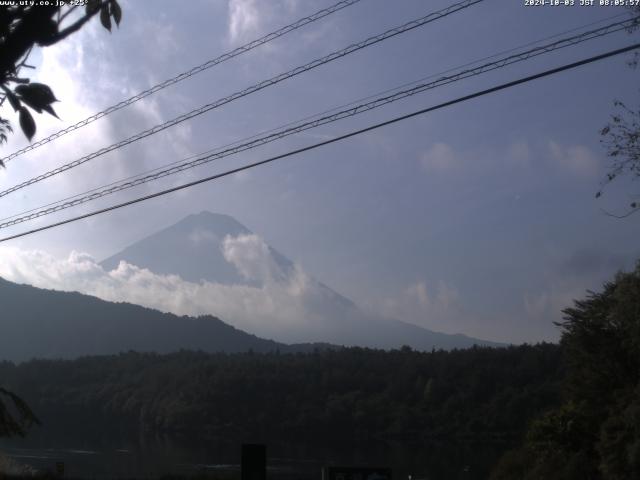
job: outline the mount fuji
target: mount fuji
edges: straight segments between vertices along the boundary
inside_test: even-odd
[[[326,342],[338,345],[352,345],[376,348],[396,348],[406,345],[419,350],[466,348],[474,345],[497,346],[501,344],[457,334],[445,334],[400,321],[364,312],[352,301],[306,273],[300,267],[232,217],[205,211],[198,214],[188,216],[175,224],[138,241],[99,263],[105,271],[112,271],[126,264],[147,270],[156,275],[178,277],[187,284],[204,292],[202,302],[207,305],[199,311],[175,312],[181,314],[208,314],[217,316],[234,326],[259,336],[289,343],[312,342]],[[206,291],[225,293],[207,296]],[[176,297],[183,295],[176,291]]]

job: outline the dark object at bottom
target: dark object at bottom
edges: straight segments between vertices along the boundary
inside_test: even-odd
[[[324,467],[322,473],[322,480],[392,480],[392,471],[390,468],[354,467]]]
[[[241,480],[266,480],[266,445],[262,444],[242,444],[241,461]]]

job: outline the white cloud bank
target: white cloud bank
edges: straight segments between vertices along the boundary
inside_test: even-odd
[[[261,286],[229,285],[207,282],[188,282],[175,275],[158,275],[146,269],[122,262],[112,271],[105,271],[92,256],[74,251],[66,258],[60,259],[42,251],[28,251],[10,247],[0,248],[0,276],[12,282],[29,284],[35,287],[66,291],[77,291],[109,301],[123,301],[181,315],[196,315],[211,314],[248,332],[285,341],[307,341],[323,330],[322,313],[316,308],[327,293],[297,265],[286,270],[276,263],[264,241],[255,234],[224,238],[222,249],[224,256],[247,280],[257,280]]]

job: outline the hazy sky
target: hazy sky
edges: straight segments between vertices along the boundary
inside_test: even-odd
[[[619,221],[605,215],[602,210],[622,211],[638,185],[625,181],[610,186],[601,200],[593,198],[609,164],[598,136],[612,112],[614,98],[638,104],[638,72],[627,67],[628,54],[445,109],[264,167],[92,219],[8,243],[12,249],[44,251],[62,260],[77,250],[101,260],[129,244],[192,213],[207,210],[232,215],[311,274],[360,305],[432,329],[513,342],[557,339],[560,310],[639,258],[640,215]],[[104,156],[78,168],[2,199],[3,217],[195,154],[360,98],[623,12],[620,7],[524,7],[523,1],[487,0],[462,12],[331,63]],[[36,80],[49,84],[61,102],[54,105],[62,121],[39,116],[38,139],[176,74],[330,4],[331,0],[292,0],[122,1],[123,23],[111,35],[95,21],[71,39],[32,55]],[[0,174],[3,189],[185,112],[362,39],[448,5],[446,1],[362,0],[359,4],[180,83],[33,152],[13,160]],[[6,230],[10,234],[262,158],[544,69],[632,43],[639,35],[622,32],[426,93],[361,116],[324,127],[66,212]],[[7,154],[27,143],[19,132],[1,150]],[[14,119],[6,105],[2,115]]]

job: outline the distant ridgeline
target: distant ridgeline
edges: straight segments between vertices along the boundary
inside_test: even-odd
[[[199,350],[212,353],[221,352],[231,353],[246,352],[309,352],[315,349],[340,348],[335,345],[319,342],[287,344],[259,337],[234,327],[211,315],[196,317],[180,316],[128,303],[108,302],[95,297],[74,292],[62,292],[13,283],[0,278],[0,360],[23,361],[35,358],[76,358],[89,355],[106,355],[129,351],[167,353],[183,350]],[[475,340],[461,335],[448,335],[429,331],[407,324],[403,324],[408,330],[394,342],[399,347],[403,345],[400,341],[413,331],[430,341],[427,348],[461,348],[471,346]],[[372,321],[361,325],[362,337],[370,334],[376,324]]]
[[[48,290],[12,283],[0,278],[0,360],[22,361],[34,358],[76,358],[80,356],[112,354],[131,350],[167,353],[183,349],[233,353],[252,350],[256,352],[298,352],[311,351],[315,348],[327,348],[327,344],[303,344],[289,345],[261,338],[238,329],[210,315],[198,317],[179,316],[127,303],[107,302],[94,297],[77,293]]]
[[[422,353],[406,348],[390,351],[350,348],[303,354],[214,354],[182,352],[167,355],[128,353],[115,356],[89,357],[73,360],[34,360],[17,365],[7,362],[0,363],[0,378],[28,402],[43,422],[43,429],[67,430],[83,425],[93,431],[126,430],[179,435],[197,439],[220,438],[240,441],[245,438],[272,439],[336,444],[336,440],[356,442],[373,439],[405,445],[494,445],[493,455],[483,455],[473,470],[488,471],[503,452],[518,445],[530,420],[541,412],[560,403],[560,384],[563,373],[560,347],[550,344],[495,349],[483,348]]]

